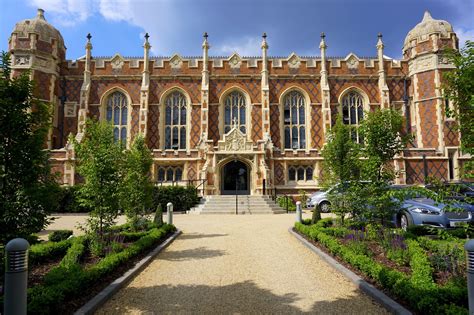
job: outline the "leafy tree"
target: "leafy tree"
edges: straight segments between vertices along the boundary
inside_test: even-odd
[[[47,213],[50,209],[49,199],[45,197],[49,189],[55,186],[54,180],[50,173],[50,167],[48,161],[48,153],[44,149],[51,116],[50,105],[39,101],[33,95],[34,84],[29,78],[29,74],[25,72],[15,78],[11,78],[10,58],[8,54],[2,53],[0,64],[0,169],[0,244],[14,237],[24,237],[41,230],[48,224]]]
[[[360,131],[364,140],[364,144],[361,153],[366,159],[364,163],[364,176],[369,180],[375,181],[388,180],[393,180],[396,176],[390,163],[396,154],[401,153],[406,146],[408,137],[402,135],[403,122],[404,118],[398,111],[390,109],[384,109],[366,113],[366,117],[362,122]]]
[[[135,227],[139,221],[147,212],[151,205],[153,193],[151,180],[149,174],[152,163],[152,156],[150,151],[147,147],[143,136],[140,135],[135,138],[130,150],[125,153],[121,194],[121,205],[133,227]]]
[[[444,84],[443,85],[445,96],[449,98],[453,104],[454,110],[447,109],[447,114],[452,117],[455,117],[459,123],[459,130],[461,134],[461,145],[463,152],[467,153],[474,157],[474,65],[474,42],[467,40],[465,46],[459,51],[450,51],[446,54],[456,68],[449,72],[443,75]],[[474,178],[474,165],[472,160],[464,164],[464,176]]]
[[[90,218],[88,219],[87,226],[93,233],[93,235],[98,235],[101,244],[104,240],[104,233],[113,225],[119,210],[119,194],[121,181],[120,170],[123,159],[123,154],[121,149],[121,145],[114,140],[113,128],[108,122],[95,122],[89,119],[86,123],[86,131],[84,137],[81,142],[75,142],[76,155],[77,159],[77,171],[84,179],[85,183],[79,187],[78,194],[78,199],[80,204],[90,210]]]
[[[321,153],[324,158],[323,166],[324,180],[328,185],[340,182],[358,179],[360,167],[359,156],[360,149],[358,144],[353,141],[351,137],[351,127],[343,123],[341,116],[338,116],[335,124],[330,131],[327,140],[327,142]]]

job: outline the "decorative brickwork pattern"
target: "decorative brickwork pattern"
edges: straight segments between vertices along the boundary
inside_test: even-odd
[[[168,90],[174,87],[177,87],[185,91],[189,95],[192,104],[196,104],[200,103],[201,81],[196,79],[190,80],[150,80],[150,87],[149,104],[158,104],[163,93]]]
[[[209,87],[209,103],[218,103],[221,96],[223,92],[230,88],[234,87],[238,87],[244,90],[250,97],[252,103],[261,103],[261,96],[260,81],[256,79],[251,79],[243,80],[245,79],[231,81],[227,80],[221,80],[211,80]]]
[[[28,37],[27,39],[23,38],[21,39],[17,38],[15,44],[15,48],[28,49],[30,48],[30,40]]]
[[[134,105],[133,107],[132,105],[131,122],[131,126],[130,135],[131,135],[130,139],[133,141],[134,137],[138,135],[139,131],[139,116],[140,106],[138,105]]]
[[[88,117],[97,121],[100,119],[100,106],[89,106],[89,113]]]
[[[386,81],[389,89],[389,97],[391,102],[398,101],[403,101],[404,91],[404,80],[402,79],[391,79]],[[407,94],[409,87],[410,81],[407,80]]]
[[[39,98],[43,100],[47,100],[50,101],[50,91],[51,75],[38,71],[35,71],[34,76],[34,80],[36,85],[35,88],[35,95]]]
[[[140,104],[140,98],[141,80],[123,80],[103,81],[93,80],[91,85],[90,98],[90,104],[99,104],[102,96],[109,90],[115,87],[119,87],[125,90],[131,98],[132,104]]]
[[[444,132],[445,145],[448,146],[459,146],[459,141],[457,129],[457,123],[454,121],[445,121]]]
[[[192,162],[191,161],[188,165],[187,175],[187,179],[190,180],[195,180],[197,179],[196,172],[196,163]]]
[[[380,98],[378,86],[378,80],[358,80],[336,79],[329,80],[330,92],[331,101],[334,103],[338,101],[339,97],[344,90],[351,87],[355,87],[360,89],[368,95],[370,103],[380,103]]]
[[[320,106],[312,106],[311,111],[311,124],[310,128],[312,143],[312,148],[316,148],[318,149],[322,147],[324,140],[323,130],[322,125],[322,111]]]
[[[160,139],[159,130],[159,118],[160,114],[158,105],[151,105],[153,106],[149,106],[148,115],[148,120],[147,129],[148,127],[147,136],[147,144],[150,149],[159,149],[159,143]]]
[[[281,148],[280,129],[280,119],[279,106],[277,105],[274,105],[270,106],[270,128],[271,138],[274,146]]]
[[[52,53],[53,47],[52,49],[52,44],[41,40],[38,40],[36,44],[36,46],[37,50],[50,54]]]
[[[339,110],[338,109],[339,105],[332,105],[330,106],[331,112],[331,126],[334,126],[336,122],[337,118],[339,114]]]
[[[70,102],[74,101],[79,103],[80,99],[80,95],[81,89],[83,82],[83,80],[67,80],[66,83],[66,101]]]
[[[63,137],[63,143],[60,145],[64,146],[67,141],[67,137],[71,134],[75,135],[77,132],[77,106],[76,109],[76,117],[64,117]]]
[[[435,75],[434,71],[427,71],[429,72],[424,72],[417,74],[418,82],[418,94],[420,100],[427,98],[431,98],[436,96],[435,79]]]
[[[419,103],[419,108],[421,120],[420,124],[422,127],[421,131],[423,144],[425,148],[433,148],[438,146],[438,129],[436,115],[436,100],[430,100]]]
[[[423,183],[424,181],[424,170],[423,161],[421,160],[408,160],[405,162],[406,168],[406,183],[408,184],[412,184]]]
[[[433,178],[436,178],[442,181],[444,181],[448,180],[449,176],[448,171],[448,162],[445,160],[427,160],[428,172],[429,176]]]
[[[253,105],[252,108],[251,116],[252,126],[252,136],[251,134],[252,140],[256,145],[257,141],[262,139],[262,110],[260,105]]]
[[[201,110],[200,106],[192,106],[191,113],[191,125],[187,127],[190,128],[190,148],[195,148],[198,144],[200,139],[201,133],[200,124],[201,126]]]
[[[208,139],[213,140],[214,145],[217,145],[218,140],[220,139],[219,126],[219,108],[218,104],[213,106],[209,106],[209,113],[208,111],[209,116],[208,118],[209,124],[208,128],[209,132]]]
[[[275,174],[275,184],[278,185],[283,185],[284,183],[284,167],[282,163],[278,161],[275,161],[274,168]]]
[[[321,98],[319,86],[319,81],[313,80],[299,80],[277,79],[272,79],[269,81],[270,89],[270,103],[279,103],[281,95],[284,91],[292,87],[298,87],[304,90],[309,95],[311,103],[321,103]]]

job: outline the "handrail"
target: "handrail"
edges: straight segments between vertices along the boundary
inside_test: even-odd
[[[169,184],[171,186],[193,186],[199,191],[201,191],[201,195],[204,195],[205,185],[207,181],[207,179],[191,179],[183,180],[185,179],[177,181],[175,180],[168,181],[160,180],[162,181],[157,181],[157,185],[161,187],[165,184]],[[196,183],[194,182],[198,183],[197,186],[193,184]],[[201,185],[203,187],[200,189]]]
[[[289,212],[289,198],[291,197],[284,193],[280,193],[280,194],[285,200],[285,209],[288,214]],[[278,202],[277,200],[279,196],[278,197],[278,192],[276,187],[274,187],[271,191],[272,194],[271,195],[272,200],[276,203]]]

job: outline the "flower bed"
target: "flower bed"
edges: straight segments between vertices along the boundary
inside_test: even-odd
[[[365,228],[355,229],[333,226],[332,220],[324,219],[313,225],[308,225],[296,223],[295,230],[366,277],[368,281],[373,283],[410,308],[414,312],[422,314],[467,314],[467,291],[465,275],[465,262],[462,240],[434,240],[423,236],[417,237],[408,233],[403,233],[399,230],[383,228],[379,226],[369,226]]]
[[[146,231],[134,232],[114,230],[114,241],[103,257],[94,255],[90,246],[91,242],[89,238],[82,236],[59,242],[49,242],[32,246],[30,252],[31,270],[45,268],[44,273],[35,277],[35,283],[28,290],[28,312],[36,314],[67,313],[72,313],[109,283],[119,276],[150,249],[165,240],[168,235],[176,230],[175,226],[166,224],[159,228],[150,226]],[[0,300],[0,306],[3,310],[3,300]]]

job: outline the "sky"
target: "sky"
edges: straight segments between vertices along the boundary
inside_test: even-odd
[[[266,31],[270,56],[288,56],[293,52],[300,56],[319,56],[320,32],[326,33],[327,56],[345,56],[351,52],[361,57],[376,56],[377,33],[382,33],[385,46],[384,55],[397,59],[401,58],[401,52],[404,39],[409,30],[422,20],[424,11],[428,10],[434,18],[450,21],[462,44],[466,40],[474,40],[474,0],[280,0],[88,0],[0,0],[0,50],[8,49],[8,39],[17,21],[36,16],[37,7],[44,9],[46,19],[60,31],[64,38],[67,49],[67,59],[76,59],[83,56],[87,32],[92,34],[93,56],[111,56],[118,52],[123,56],[142,56],[145,31],[150,34],[151,54],[155,56],[170,56],[177,53],[183,56],[202,56],[202,33],[209,32],[210,56],[228,56],[235,52],[243,56],[261,56],[261,34]]]

